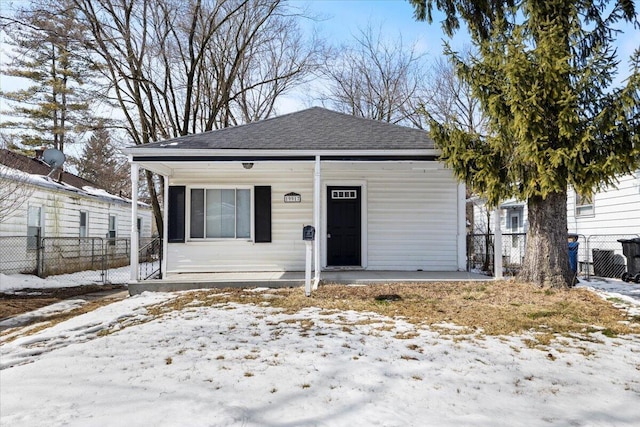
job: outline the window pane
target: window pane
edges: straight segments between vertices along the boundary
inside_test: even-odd
[[[79,212],[79,237],[87,237],[87,214],[88,213],[80,211],[82,212]]]
[[[219,237],[231,238],[235,237],[235,217],[236,213],[235,196],[235,190],[221,190],[222,195],[221,198],[221,213],[222,217],[221,230],[221,236]]]
[[[231,238],[235,237],[235,190],[206,190],[206,238]]]
[[[236,202],[237,209],[236,218],[237,216],[236,233],[236,238],[250,238],[250,207],[251,203],[250,196],[250,190],[237,190],[236,194],[237,204]]]
[[[39,207],[35,207],[31,206],[29,207],[28,208],[28,226],[31,227],[40,227],[41,217],[41,208]]]
[[[204,189],[192,189],[191,192],[190,227],[190,238],[204,238]]]

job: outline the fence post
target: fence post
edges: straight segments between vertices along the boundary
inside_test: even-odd
[[[36,240],[36,276],[43,278],[44,262],[44,238],[41,239],[41,231],[37,229]]]
[[[496,207],[494,211],[494,279],[503,279],[502,246],[501,216],[501,211],[499,207]]]

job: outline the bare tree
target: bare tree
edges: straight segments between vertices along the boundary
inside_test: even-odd
[[[466,130],[471,133],[485,134],[487,125],[487,118],[482,112],[479,101],[472,93],[470,86],[460,79],[457,75],[453,64],[445,58],[439,57],[433,63],[426,78],[424,89],[420,96],[411,100],[411,108],[415,108],[422,112],[420,120],[427,118],[434,119],[440,123],[446,123]],[[490,260],[490,252],[489,247],[492,243],[490,236],[491,232],[490,213],[485,207],[480,219],[475,217],[473,203],[467,203],[466,210],[466,217],[473,234],[477,231],[485,234],[484,249],[485,257],[483,269],[487,271]],[[464,47],[461,55],[467,59],[471,54],[471,47]],[[470,199],[472,195],[468,187],[466,197]],[[471,240],[471,245],[475,244],[475,240]]]
[[[296,24],[282,0],[73,0],[80,22],[94,36],[86,43],[100,59],[105,78],[109,82],[108,95],[124,116],[124,128],[133,142],[138,145],[195,132],[208,130],[266,117],[274,113],[273,104],[276,98],[302,79],[313,65],[314,50],[296,44],[296,40],[276,39],[283,32],[293,35],[296,31]],[[158,229],[162,231],[162,216],[152,173],[146,171],[146,178]]]
[[[428,84],[424,85],[424,90],[419,99],[419,108],[424,111],[427,115],[440,123],[447,123],[465,129],[469,132],[484,134],[486,129],[487,121],[480,108],[479,100],[473,96],[470,86],[461,80],[457,75],[453,64],[445,58],[439,56],[434,62],[427,76]],[[469,58],[471,54],[471,47],[465,47],[461,55],[465,58]]]
[[[10,144],[4,136],[0,141],[0,223],[4,222],[8,217],[22,207],[23,204],[27,201],[34,191],[34,186],[29,183],[29,175],[18,170],[16,161],[13,154],[6,147]]]
[[[327,62],[323,70],[323,76],[328,80],[328,92],[321,98],[335,109],[357,116],[394,123],[409,122],[416,126],[421,123],[417,108],[411,108],[421,91],[425,75],[423,71],[423,56],[418,54],[414,47],[406,47],[401,38],[393,41],[383,41],[380,28],[376,33],[370,26],[355,36],[353,45],[341,47],[334,59]]]

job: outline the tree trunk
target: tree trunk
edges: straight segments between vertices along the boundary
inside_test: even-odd
[[[534,283],[542,287],[567,288],[573,284],[573,275],[570,269],[569,260],[567,234],[567,190],[550,194],[545,198],[538,196],[531,197],[528,201],[528,215],[529,223],[524,264],[518,278],[524,281]]]

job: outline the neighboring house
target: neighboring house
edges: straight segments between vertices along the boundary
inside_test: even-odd
[[[244,125],[186,136],[127,149],[132,165],[132,177],[136,176],[140,167],[163,175],[168,209],[165,213],[165,278],[187,273],[266,271],[305,271],[305,244],[301,235],[305,225],[315,225],[314,259],[316,284],[321,270],[340,269],[427,271],[456,271],[465,269],[465,187],[457,183],[451,171],[437,161],[439,153],[426,132],[339,113],[316,107],[298,112]]]
[[[508,236],[503,237],[502,248],[503,263],[507,265],[511,264],[516,265],[521,264],[524,258],[525,244],[524,233],[527,233],[528,221],[526,203],[514,200],[509,200],[499,205],[500,221],[500,231]],[[473,205],[473,225],[471,233],[476,235],[469,256],[474,258],[473,266],[484,262],[487,251],[492,252],[488,247],[493,245],[493,239],[486,239],[479,235],[493,234],[495,227],[494,211],[487,209],[484,200],[477,197],[473,197],[467,201]]]
[[[570,187],[568,192],[567,203],[567,225],[569,233],[586,236],[597,235],[619,235],[640,234],[640,169],[633,174],[626,175],[618,178],[618,183],[603,190],[583,197]],[[512,200],[500,204],[501,226],[502,233],[526,233],[528,225],[526,202]],[[490,223],[490,232],[493,233],[494,226],[493,211],[488,212],[482,200],[477,198],[473,198],[469,201],[474,207],[474,222],[473,233],[480,234],[488,232],[487,223]]]
[[[616,239],[640,235],[640,169],[634,173],[619,177],[617,183],[601,191],[582,197],[570,187],[567,200],[567,233],[578,235],[583,247],[581,262],[589,264],[593,262],[592,257],[593,251],[612,251],[611,264],[617,264],[623,267],[611,267],[609,272],[604,275],[618,276],[620,271],[624,271],[624,259],[621,245]],[[526,233],[528,228],[526,203],[512,200],[500,204],[500,229],[503,234]],[[473,198],[468,201],[474,205],[474,234],[494,233],[494,211],[487,211],[482,199]],[[518,264],[524,256],[524,244],[515,236],[507,236],[503,241],[502,250],[504,262]],[[478,251],[482,252],[482,247],[477,247]]]
[[[0,219],[0,272],[7,273],[24,272],[24,260],[31,260],[35,262],[38,236],[52,241],[56,238],[83,238],[120,239],[129,238],[131,234],[131,201],[124,197],[110,194],[96,185],[68,172],[63,172],[58,180],[47,176],[52,169],[42,161],[2,149],[0,153],[0,186],[18,185],[28,189],[18,196],[24,198],[19,206]],[[152,222],[151,208],[140,202],[137,212],[137,225],[141,238],[151,238]],[[20,244],[16,238],[27,236]],[[77,239],[75,245],[81,245]]]
[[[640,234],[640,169],[634,173],[619,177],[618,182],[605,190],[582,197],[572,189],[569,190],[568,199],[568,232],[586,236],[595,235],[617,235]]]

